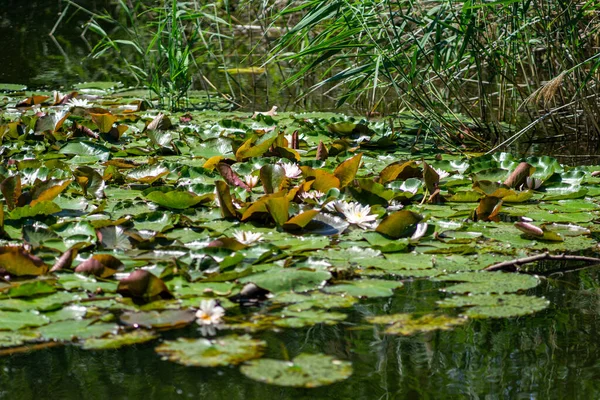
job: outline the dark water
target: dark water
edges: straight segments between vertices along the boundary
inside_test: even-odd
[[[155,343],[112,351],[84,351],[75,346],[57,347],[28,354],[14,355],[0,358],[0,398],[9,399],[273,399],[439,399],[466,398],[501,399],[600,399],[600,361],[599,328],[600,291],[597,271],[589,270],[544,281],[535,294],[546,296],[552,303],[549,309],[534,316],[495,320],[472,320],[466,325],[451,331],[405,337],[386,336],[377,328],[359,324],[361,317],[374,313],[409,312],[430,309],[441,294],[428,282],[415,282],[400,290],[393,298],[363,303],[355,308],[351,317],[345,324],[330,327],[318,326],[303,330],[287,330],[253,335],[268,341],[268,356],[277,358],[292,357],[301,352],[322,352],[353,362],[354,374],[348,381],[317,389],[286,389],[255,382],[240,374],[237,367],[211,369],[186,367],[162,360],[152,351]],[[197,336],[196,328],[188,328],[184,331],[167,332],[164,337]]]

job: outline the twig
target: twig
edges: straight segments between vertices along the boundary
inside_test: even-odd
[[[600,264],[600,258],[572,255],[561,254],[557,255],[552,255],[547,252],[536,255],[502,262],[487,267],[483,270],[488,271],[497,271],[501,270],[503,271],[520,272],[520,266],[526,264],[544,260],[567,261],[582,261],[596,264]],[[557,272],[556,270],[551,272]]]

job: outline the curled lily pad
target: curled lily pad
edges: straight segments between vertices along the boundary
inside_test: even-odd
[[[106,278],[115,274],[117,270],[123,267],[123,263],[117,258],[108,254],[99,254],[93,256],[80,264],[75,268],[75,272],[85,274],[89,274],[97,276],[101,278]]]
[[[411,335],[417,333],[438,330],[449,330],[458,325],[465,323],[468,319],[460,317],[452,317],[445,315],[426,314],[420,317],[416,317],[412,314],[395,314],[389,315],[376,316],[367,318],[367,321],[374,324],[383,324],[388,325],[385,330],[386,333],[400,335]]]
[[[272,359],[263,359],[251,361],[241,367],[241,372],[249,378],[265,383],[282,386],[312,388],[327,385],[344,380],[351,376],[353,370],[350,362],[337,360],[330,356],[322,354],[303,354],[299,355],[291,361],[284,361]]]
[[[157,353],[171,361],[188,366],[214,367],[219,366],[235,365],[251,359],[260,357],[263,353],[266,343],[261,340],[253,339],[247,335],[242,336],[234,335],[231,335],[211,340],[203,338],[197,339],[192,339],[180,338],[175,341],[166,341],[155,349]]]
[[[464,314],[469,317],[474,318],[502,318],[513,317],[530,314],[540,311],[546,308],[549,303],[546,299],[538,297],[512,294],[493,295],[487,294],[478,294],[467,296],[456,296],[442,301],[438,303],[441,307],[470,307]]]
[[[148,301],[158,297],[165,299],[168,299],[173,297],[166,286],[163,281],[146,270],[138,269],[125,278],[120,281],[117,290],[118,293],[126,297],[140,298]]]
[[[5,246],[0,248],[0,269],[3,269],[7,273],[17,276],[28,275],[41,275],[47,273],[48,267],[40,258],[29,253],[23,247],[9,246]]]
[[[158,336],[154,333],[150,331],[140,330],[137,330],[119,335],[113,335],[101,338],[93,338],[85,340],[82,347],[87,350],[94,350],[115,349],[130,345],[148,342],[157,338]]]

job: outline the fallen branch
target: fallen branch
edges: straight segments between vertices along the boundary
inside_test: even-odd
[[[489,266],[484,269],[486,271],[498,271],[521,272],[519,267],[526,264],[544,260],[563,261],[580,261],[597,264],[600,264],[600,258],[589,257],[585,256],[569,255],[564,254],[554,255],[545,252],[537,255],[516,259],[502,262]],[[559,271],[551,271],[553,273]]]

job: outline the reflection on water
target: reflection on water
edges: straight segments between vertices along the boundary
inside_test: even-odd
[[[584,271],[549,280],[536,290],[552,302],[553,307],[534,316],[497,320],[473,321],[452,331],[404,337],[386,336],[378,328],[360,324],[362,317],[374,313],[390,313],[429,309],[441,295],[429,282],[417,282],[406,286],[391,299],[364,302],[357,306],[347,323],[333,327],[319,326],[303,330],[285,330],[279,334],[270,332],[256,335],[269,343],[267,356],[276,358],[293,357],[301,352],[322,352],[353,362],[354,374],[348,381],[317,389],[292,389],[270,386],[247,379],[234,367],[212,369],[185,367],[160,359],[153,351],[154,343],[112,351],[85,351],[73,346],[52,348],[33,353],[0,358],[0,398],[12,399],[52,398],[61,399],[161,399],[184,398],[219,399],[337,399],[492,398],[529,399],[600,398],[600,346],[598,341],[600,293],[597,272]],[[185,332],[183,336],[197,336],[197,330],[194,326]],[[166,338],[180,336],[178,332],[165,334]]]

